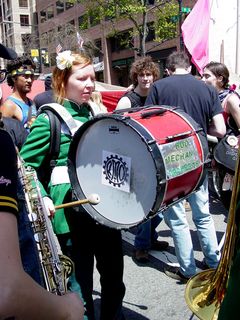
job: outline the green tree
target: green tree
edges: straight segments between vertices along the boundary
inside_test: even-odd
[[[146,53],[146,40],[151,28],[155,31],[155,40],[158,44],[162,42],[177,37],[177,19],[173,18],[178,16],[178,1],[174,0],[157,0],[153,1],[145,0],[88,0],[77,0],[85,6],[88,17],[90,17],[91,22],[102,22],[109,21],[111,24],[111,32],[109,32],[108,36],[119,36],[119,31],[115,28],[116,22],[125,19],[127,19],[132,22],[132,28],[129,32],[129,38],[124,37],[124,41],[130,45],[134,36],[139,38],[139,47],[134,49],[143,57]],[[86,24],[81,27],[86,30]]]

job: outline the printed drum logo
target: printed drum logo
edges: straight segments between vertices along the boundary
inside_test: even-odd
[[[128,169],[127,165],[125,161],[123,161],[122,157],[118,157],[118,155],[110,155],[110,157],[106,157],[106,161],[105,159],[104,164],[103,170],[104,168],[103,174],[105,175],[105,179],[108,180],[110,185],[112,184],[115,188],[115,186],[119,187],[124,185],[127,181],[128,175]]]

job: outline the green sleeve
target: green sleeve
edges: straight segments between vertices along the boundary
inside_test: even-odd
[[[36,170],[40,167],[44,160],[45,156],[49,150],[50,140],[50,125],[47,115],[42,114],[37,117],[32,126],[30,134],[28,136],[26,141],[21,150],[20,154],[26,165],[26,166],[30,166]],[[47,194],[40,182],[41,191],[43,196],[46,196]]]

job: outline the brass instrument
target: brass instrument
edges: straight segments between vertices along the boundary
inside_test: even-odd
[[[237,242],[236,208],[237,204],[237,199],[240,189],[239,185],[240,183],[240,166],[239,153],[235,171],[234,181],[227,226],[225,240],[220,262],[216,270],[211,269],[198,273],[189,280],[186,286],[185,293],[185,298],[188,305],[192,312],[201,320],[217,320],[221,302],[222,302],[226,291],[229,274],[232,263]]]
[[[30,167],[25,168],[21,160],[20,159],[19,173],[19,177],[23,187],[25,195],[26,207],[27,207],[29,219],[31,223],[38,250],[40,262],[45,283],[46,289],[51,292],[58,295],[64,295],[67,291],[67,281],[73,270],[73,263],[69,257],[63,255],[57,238],[53,231],[50,219],[48,215],[48,211],[45,206],[41,194],[38,179],[35,171]]]

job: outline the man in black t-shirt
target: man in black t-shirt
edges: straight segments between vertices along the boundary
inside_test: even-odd
[[[203,128],[204,132],[219,137],[224,137],[226,130],[222,113],[222,108],[216,90],[212,87],[198,80],[190,74],[191,68],[188,56],[184,53],[173,52],[167,59],[167,68],[170,76],[155,82],[151,88],[145,104],[148,105],[165,105],[179,107],[189,115]],[[192,241],[188,223],[186,218],[184,202],[181,201],[164,212],[164,217],[165,221],[171,229],[174,242],[176,255],[181,268],[170,268],[165,270],[165,273],[172,278],[185,282],[197,272],[193,252]],[[193,220],[197,229],[198,235],[206,263],[210,268],[216,268],[220,258],[216,253],[218,246],[214,224],[214,222],[209,211],[208,186],[207,176],[198,191],[188,196],[187,200],[191,207]],[[171,125],[177,126],[177,122]]]

